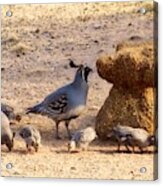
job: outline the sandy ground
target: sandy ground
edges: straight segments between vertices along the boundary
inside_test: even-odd
[[[39,102],[48,94],[54,90],[71,81],[76,70],[69,68],[68,63],[69,58],[73,59],[76,63],[85,63],[93,68],[94,72],[89,78],[89,83],[90,87],[87,105],[87,111],[79,118],[73,121],[70,125],[72,132],[80,128],[83,128],[89,125],[94,125],[96,115],[101,106],[108,95],[111,85],[106,82],[99,77],[96,71],[95,62],[100,55],[114,52],[116,44],[133,36],[139,36],[147,39],[153,37],[153,21],[151,4],[131,3],[113,3],[87,4],[60,4],[52,5],[4,6],[2,10],[2,63],[1,67],[2,73],[2,101],[13,106],[17,112],[23,113],[26,108]],[[9,153],[3,145],[2,150],[2,176],[41,177],[103,179],[123,179],[152,180],[154,177],[153,154],[138,154],[116,153],[116,147],[110,143],[98,140],[92,143],[88,152],[75,153],[71,154],[67,153],[67,137],[64,126],[60,125],[60,130],[63,139],[60,141],[55,140],[54,135],[55,129],[53,121],[44,117],[32,115],[28,116],[24,115],[21,122],[13,126],[13,130],[17,130],[26,123],[30,123],[36,126],[41,131],[42,139],[42,145],[39,152],[34,154],[26,154],[25,144],[19,138],[15,139],[15,144],[13,152]],[[136,12],[143,6],[147,6],[149,11],[144,16]],[[13,12],[13,16],[8,18],[4,13],[9,9]],[[140,167],[147,167],[147,173],[140,173]],[[7,171],[6,164],[10,162],[14,167]]]

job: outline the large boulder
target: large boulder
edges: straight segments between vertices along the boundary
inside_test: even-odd
[[[156,58],[153,46],[153,43],[148,41],[148,42],[130,42],[125,42],[117,46],[116,53],[110,56],[103,56],[97,60],[97,69],[100,76],[109,82],[113,83],[113,87],[108,97],[99,112],[96,119],[96,131],[100,138],[105,139],[107,135],[112,129],[112,127],[120,123],[122,125],[126,125],[134,127],[140,127],[146,129],[150,134],[154,133],[155,128],[156,94],[156,82],[155,80],[156,64],[155,58]]]
[[[156,56],[155,55],[153,41],[141,42],[136,41],[138,42],[127,41],[120,44],[117,47],[116,53],[112,55],[108,56],[103,56],[98,59],[96,65],[97,65],[97,69],[100,76],[109,82],[114,84],[115,87],[122,87],[126,89],[153,87],[155,83],[153,78],[155,73],[155,60]]]
[[[155,127],[154,123],[155,119],[155,104],[154,106],[155,99],[154,95],[155,93],[153,88],[149,88],[145,89],[142,93],[141,91],[136,93],[135,94],[124,90],[120,90],[115,88],[112,88],[112,89],[109,96],[100,110],[97,116],[96,123],[96,130],[99,137],[105,139],[108,133],[111,132],[113,126],[117,125],[119,123],[122,125],[126,125],[134,127],[140,127],[146,129],[149,133],[153,134]]]

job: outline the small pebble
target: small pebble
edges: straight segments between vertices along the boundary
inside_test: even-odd
[[[95,24],[94,27],[96,29],[100,29],[101,27],[101,25],[99,24]]]
[[[72,170],[76,170],[76,168],[74,167],[69,168]]]
[[[132,23],[129,23],[128,26],[132,26]]]
[[[37,28],[35,31],[35,33],[39,33],[41,31]]]

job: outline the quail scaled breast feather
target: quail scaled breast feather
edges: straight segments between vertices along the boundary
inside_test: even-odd
[[[82,65],[76,65],[71,59],[70,61],[70,67],[74,68],[78,68],[77,69],[73,82],[61,88],[60,88],[49,95],[40,103],[34,106],[27,109],[27,114],[31,113],[44,115],[50,118],[54,121],[56,122],[56,139],[60,139],[58,128],[61,121],[65,121],[65,125],[69,138],[71,137],[70,131],[68,127],[71,120],[76,118],[80,116],[83,112],[85,108],[87,99],[88,89],[89,88],[88,83],[88,77],[89,73],[93,70],[90,67]]]

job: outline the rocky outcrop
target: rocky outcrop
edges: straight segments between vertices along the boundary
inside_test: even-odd
[[[157,70],[156,65],[156,57],[153,42],[148,41],[146,42],[139,41],[135,42],[131,41],[120,43],[117,47],[115,54],[108,56],[103,56],[98,59],[96,64],[99,75],[106,80],[111,83],[113,83],[113,87],[108,97],[99,112],[96,119],[96,130],[99,137],[105,139],[107,134],[111,131],[113,126],[117,125],[119,123],[122,125],[128,125],[134,127],[140,127],[146,129],[149,133],[153,133],[155,129],[155,114],[156,84],[156,80],[155,75]]]

